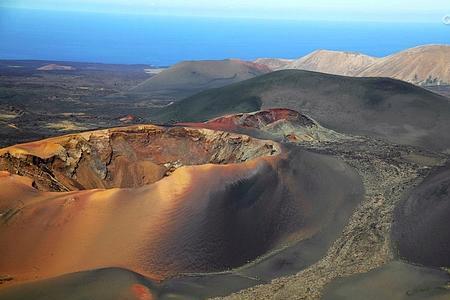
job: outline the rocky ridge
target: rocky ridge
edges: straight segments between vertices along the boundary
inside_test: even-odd
[[[170,174],[176,169],[183,165],[194,165],[210,163],[223,164],[247,161],[255,157],[279,153],[279,148],[275,143],[268,141],[260,141],[247,136],[229,133],[212,131],[207,129],[199,129],[176,127],[163,127],[148,125],[134,126],[69,135],[5,148],[0,150],[0,170],[35,179],[33,185],[40,190],[49,191],[62,191],[98,188],[125,187],[136,187],[154,182]]]

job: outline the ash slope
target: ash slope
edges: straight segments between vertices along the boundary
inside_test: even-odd
[[[221,87],[267,73],[272,71],[264,65],[238,60],[229,60],[215,61],[188,61],[179,63],[167,69],[134,87],[127,94],[134,97],[159,100],[172,101],[176,101],[207,89]]]
[[[336,280],[327,286],[324,291],[323,300],[343,300],[347,299],[362,300],[375,300],[380,299],[403,300],[419,300],[423,299],[438,300],[443,300],[448,299],[450,295],[450,291],[444,287],[450,282],[450,274],[442,270],[425,268],[411,265],[401,262],[390,262],[390,263],[364,274],[360,274]]]
[[[269,152],[258,152],[242,162],[223,165],[211,164],[181,167],[159,181],[131,189],[99,189],[56,193],[39,191],[32,187],[32,182],[43,170],[58,171],[53,164],[43,166],[36,174],[30,173],[17,176],[3,171],[0,181],[1,188],[0,203],[2,222],[0,229],[0,241],[7,246],[0,249],[2,271],[13,277],[12,284],[35,279],[43,279],[77,271],[95,269],[107,266],[121,266],[149,277],[162,279],[188,272],[206,272],[221,271],[242,266],[248,262],[286,245],[293,245],[295,253],[289,257],[296,266],[304,267],[320,258],[342,229],[353,209],[361,200],[363,192],[360,180],[352,169],[339,161],[326,156],[307,152],[294,147],[281,146],[279,155],[264,156],[264,153],[273,154],[274,142],[256,140],[245,136],[221,133],[228,137],[225,142],[233,147],[241,143],[248,147],[256,143]],[[54,153],[54,148],[44,141],[33,145],[12,147],[5,151],[30,164],[36,163],[41,167],[41,162],[29,155],[57,161],[58,157],[51,159],[47,153]],[[124,139],[112,156],[136,156],[136,139],[149,142],[147,130],[140,136],[138,128],[129,130],[130,137],[117,136]],[[255,276],[295,272],[296,269],[285,268],[276,253],[265,258],[264,262],[274,262],[261,269],[245,269]],[[175,133],[178,139],[196,139],[200,137],[181,133],[199,130],[174,128],[164,129]],[[96,152],[91,149],[84,152],[84,159],[92,164]],[[87,133],[83,133],[84,139],[91,144],[100,142]],[[179,158],[190,150],[179,146]],[[209,149],[224,149],[223,144]],[[231,158],[236,153],[229,147]],[[317,242],[308,245],[308,241],[313,239]],[[233,157],[241,162],[242,157]]]
[[[398,252],[399,257],[418,264],[433,267],[443,267],[450,268],[450,257],[449,253],[450,245],[450,221],[448,217],[450,213],[450,164],[437,169],[422,182],[421,184],[411,191],[407,198],[402,201],[395,210],[392,238],[395,247]]]
[[[384,78],[354,78],[297,70],[284,70],[275,72],[228,86],[203,92],[178,102],[155,113],[153,119],[161,122],[174,121],[203,121],[226,114],[256,111],[262,108],[283,107],[303,112],[310,116],[326,127],[343,133],[381,138],[391,142],[422,147],[447,152],[450,148],[450,136],[446,133],[450,132],[450,103],[448,99],[413,85],[401,81]]]

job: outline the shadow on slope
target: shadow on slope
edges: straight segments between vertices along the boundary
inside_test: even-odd
[[[21,300],[25,299],[42,300],[85,300],[89,299],[102,300],[191,300],[204,299],[210,296],[223,296],[233,291],[248,287],[261,282],[256,280],[233,274],[222,274],[200,277],[186,277],[178,278],[161,283],[153,281],[139,274],[126,269],[116,268],[106,268],[69,274],[45,280],[15,286],[0,290],[0,300]]]
[[[418,186],[410,192],[409,196],[400,203],[395,211],[393,227],[392,239],[400,257],[412,262],[428,266],[439,267],[450,267],[450,257],[449,253],[450,245],[450,221],[449,217],[450,213],[450,164],[437,169],[430,175]]]

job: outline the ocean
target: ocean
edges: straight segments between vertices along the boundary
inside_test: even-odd
[[[16,9],[0,9],[0,59],[31,59],[134,64],[139,63],[151,64],[157,66],[167,66],[183,60],[191,60],[237,58],[252,60],[259,57],[297,58],[317,49],[355,51],[374,56],[385,56],[404,49],[424,44],[450,44],[450,26],[446,26],[439,20],[434,23],[391,23],[269,20],[251,19],[157,16],[45,11]]]

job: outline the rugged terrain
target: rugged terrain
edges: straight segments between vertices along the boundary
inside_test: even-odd
[[[135,123],[140,121],[139,116],[144,116],[147,110],[152,109],[154,103],[138,102],[123,102],[116,100],[112,106],[110,101],[103,100],[107,95],[115,94],[133,87],[153,75],[145,73],[149,70],[159,70],[146,65],[111,65],[87,63],[36,61],[11,61],[5,60],[0,62],[0,146],[6,146],[14,144],[61,134],[105,127],[120,126],[127,122]],[[50,65],[59,65],[70,66],[71,70],[49,70],[40,68]],[[121,118],[128,115],[134,116],[131,120],[121,122]]]
[[[266,154],[271,155],[279,151],[275,145],[270,143],[259,143],[248,138],[219,133],[214,133],[207,130],[172,128],[167,129],[154,126],[136,126],[83,133],[61,137],[0,149],[0,169],[22,176],[33,177],[33,186],[42,191],[60,191],[81,190],[97,188],[128,187],[137,187],[158,181],[170,172],[183,165],[194,165],[210,163],[228,163],[245,161],[250,158]],[[183,156],[179,154],[185,152]]]
[[[0,249],[0,299],[71,299],[202,299],[218,297],[229,299],[432,299],[441,300],[450,298],[448,214],[450,103],[448,99],[414,85],[388,78],[354,78],[307,71],[285,70],[263,75],[265,68],[237,61],[244,71],[238,76],[258,77],[201,92],[168,105],[169,98],[154,98],[149,90],[132,99],[126,95],[134,86],[151,81],[162,70],[146,66],[124,66],[54,62],[13,62],[0,62],[1,99],[0,108],[2,146],[9,146],[0,150]],[[164,83],[198,87],[213,66],[198,73],[185,72],[186,81],[178,81],[176,71],[151,88]],[[247,73],[254,66],[263,73]],[[39,138],[71,133],[43,140]]]
[[[318,143],[346,139],[346,136],[325,128],[309,117],[299,112],[288,109],[276,109],[276,108],[247,113],[232,114],[220,117],[201,123],[180,123],[176,125],[214,129],[231,132],[237,132],[268,139],[289,142],[303,142]]]
[[[139,123],[149,121],[147,117],[153,114],[159,107],[168,105],[173,101],[209,88],[222,86],[260,75],[270,71],[267,67],[253,63],[237,60],[184,62],[167,69],[143,65],[116,65],[68,62],[36,61],[5,61],[0,61],[0,147],[62,134]]]
[[[111,65],[84,63],[40,61],[0,61],[0,147],[67,133],[147,122],[168,123],[190,121],[203,121],[229,113],[256,111],[262,108],[285,107],[304,112],[330,128],[347,133],[385,135],[402,138],[398,142],[416,143],[435,143],[427,140],[428,131],[438,125],[432,117],[427,127],[420,119],[428,119],[427,114],[419,117],[420,124],[393,125],[391,121],[384,122],[384,117],[393,109],[388,107],[398,102],[400,107],[406,103],[396,99],[408,97],[413,101],[418,98],[439,103],[443,102],[419,89],[414,89],[403,84],[385,79],[357,79],[334,77],[310,73],[278,73],[263,75],[270,70],[262,65],[236,60],[184,62],[165,70],[145,65]],[[223,103],[214,101],[214,105],[207,105],[214,90],[205,91],[206,98],[200,93],[189,98],[203,98],[191,106],[191,100],[183,101],[183,97],[209,88],[234,83],[238,84],[225,87],[222,92]],[[370,112],[382,110],[382,114],[372,122],[368,132],[355,132],[362,118],[371,120],[375,114]],[[314,97],[326,102],[330,95],[338,95],[340,106],[331,108],[329,104],[313,105]],[[441,85],[426,87],[434,92],[448,95],[448,86]],[[256,76],[255,80],[241,86],[238,81]],[[347,101],[354,99],[360,101],[356,107]],[[173,100],[181,100],[182,104],[170,105]],[[342,106],[350,105],[351,110],[343,111]],[[443,133],[444,127],[436,130]],[[411,120],[409,111],[405,115]],[[416,112],[413,105],[409,110]],[[395,114],[400,110],[394,107]],[[254,89],[249,94],[248,88]],[[368,118],[363,112],[369,113]],[[359,120],[353,120],[356,115]],[[267,82],[268,77],[272,83]]]
[[[233,299],[317,299],[322,296],[359,299],[344,284],[334,283],[339,278],[373,271],[361,276],[359,288],[366,290],[367,280],[385,288],[370,290],[370,296],[378,299],[387,293],[401,299],[404,291],[416,297],[427,295],[444,300],[450,293],[444,288],[449,279],[447,273],[396,262],[400,258],[416,262],[396,248],[396,235],[391,234],[399,205],[413,189],[434,188],[442,193],[448,185],[443,167],[449,156],[406,145],[395,145],[373,138],[344,135],[325,128],[306,115],[289,109],[269,109],[261,111],[224,116],[202,123],[185,123],[172,127],[136,126],[70,135],[6,148],[0,151],[1,185],[0,206],[3,223],[0,227],[0,240],[8,246],[0,249],[2,277],[6,287],[0,289],[0,299],[45,298],[55,299],[68,293],[71,300],[93,294],[98,299],[109,299],[112,291],[101,282],[114,282],[114,293],[133,299],[202,299],[244,290],[228,298]],[[445,234],[445,226],[424,226],[421,231]],[[403,279],[387,290],[383,282],[395,280],[400,275]],[[448,267],[446,260],[440,260],[438,266]],[[108,268],[118,265],[126,269]],[[424,282],[422,274],[430,274]]]

